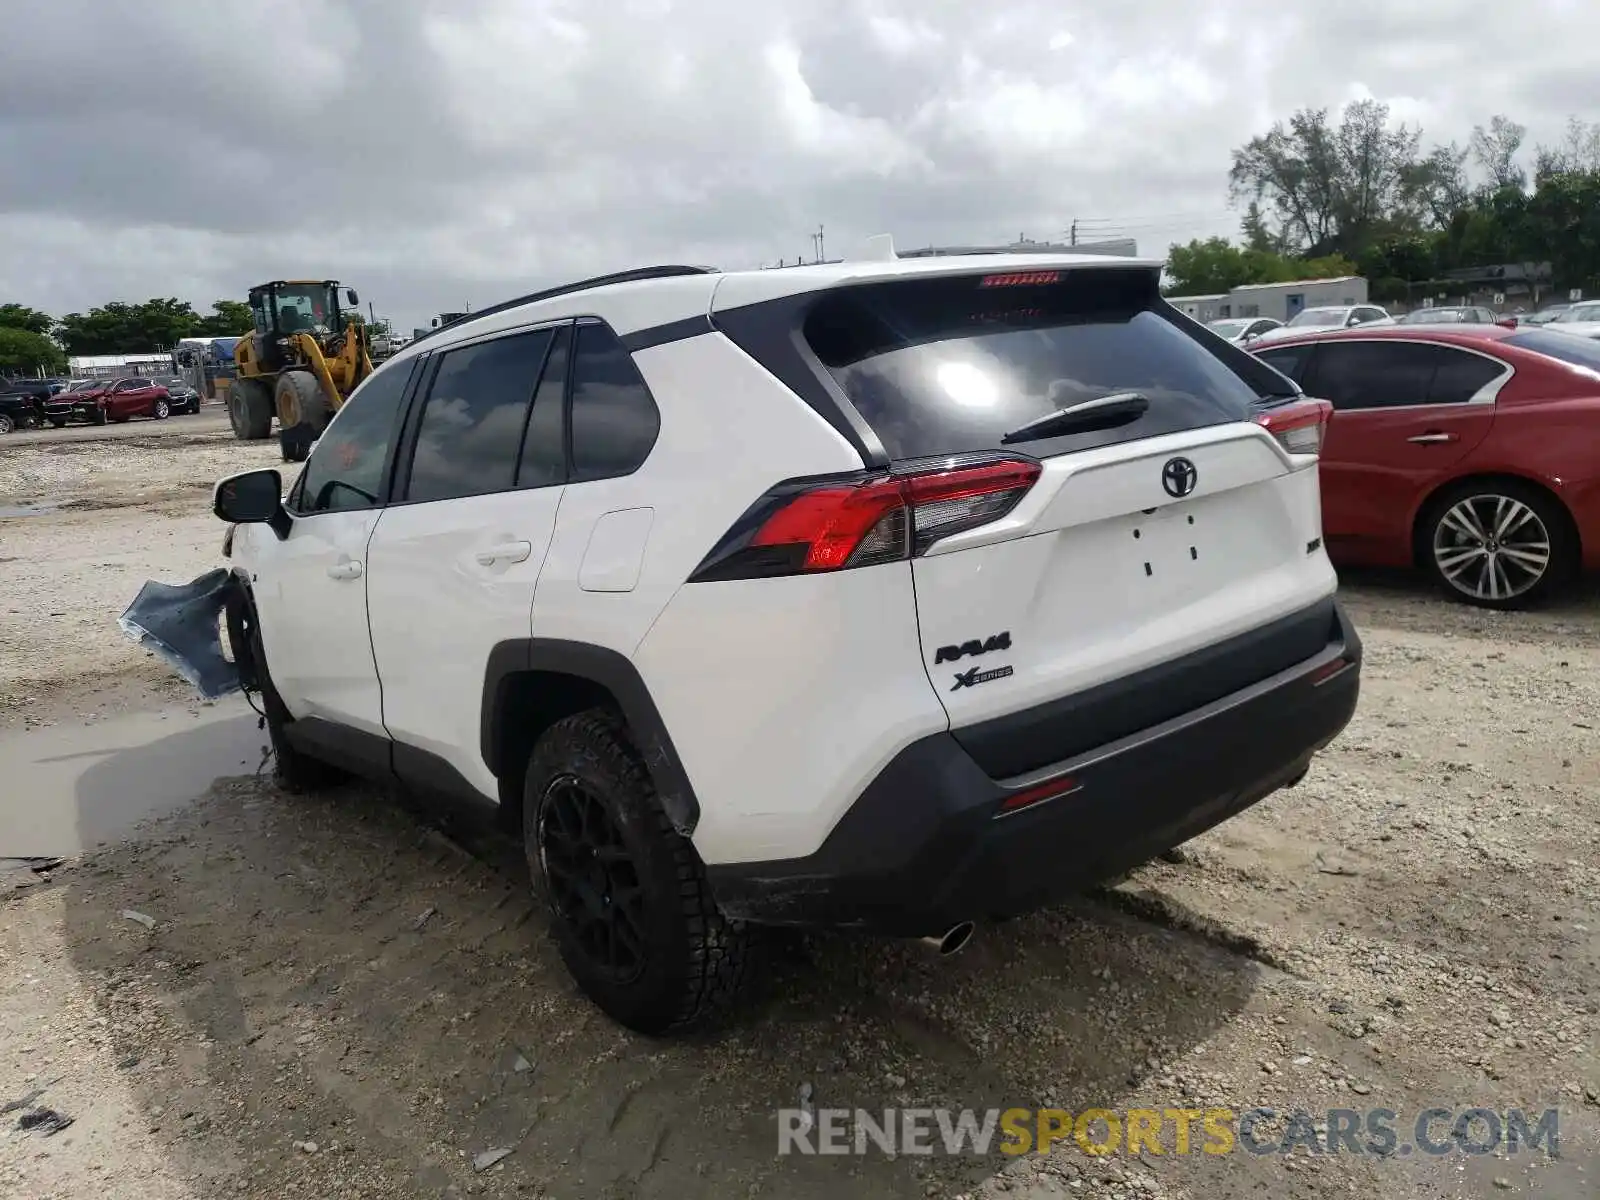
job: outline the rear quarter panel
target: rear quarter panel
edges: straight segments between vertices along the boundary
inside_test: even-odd
[[[1530,369],[1525,379],[1517,379],[1500,400],[1491,434],[1461,466],[1457,476],[1499,474],[1523,478],[1541,485],[1560,498],[1574,518],[1586,568],[1600,568],[1600,383],[1557,377],[1554,373]]]
[[[769,486],[793,476],[861,468],[861,459],[836,432],[763,369],[719,334],[705,334],[636,352],[633,357],[660,411],[660,433],[644,464],[630,476],[566,485],[555,534],[534,596],[533,636],[581,641],[631,656],[668,602],[728,528]],[[635,578],[627,591],[583,590],[584,568],[597,528],[624,511],[648,529]],[[640,510],[653,510],[645,523]]]

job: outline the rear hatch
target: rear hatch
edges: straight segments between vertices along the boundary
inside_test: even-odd
[[[1264,393],[1294,391],[1285,379],[1164,305],[1152,269],[1093,267],[869,283],[827,291],[805,319],[805,339],[902,471],[1011,458],[1021,463],[1021,484],[997,506],[1002,515],[919,547],[912,564],[924,662],[959,739],[991,776],[1016,777],[1171,718],[1313,656],[1328,644],[1335,577],[1321,549],[1315,454],[1291,452],[1253,418]],[[918,531],[942,515],[931,505],[913,510]],[[1039,425],[1040,419],[1076,407],[1076,414]]]

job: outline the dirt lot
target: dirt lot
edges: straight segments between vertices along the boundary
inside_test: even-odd
[[[219,562],[223,525],[208,511],[211,487],[220,475],[257,466],[283,466],[275,442],[241,443],[232,439],[224,420],[207,409],[197,416],[105,427],[71,426],[63,430],[10,435],[0,443],[0,682],[0,730],[52,719],[57,713],[97,715],[127,706],[180,701],[190,696],[183,682],[120,635],[115,622],[147,578],[184,582]]]
[[[917,948],[826,936],[780,943],[768,986],[729,1031],[659,1044],[618,1031],[573,992],[526,898],[516,848],[478,831],[449,827],[362,787],[317,800],[280,794],[252,776],[228,780],[139,839],[42,873],[14,874],[0,906],[0,1102],[33,1097],[0,1120],[0,1194],[36,1197],[748,1197],[1438,1197],[1600,1195],[1600,606],[1593,589],[1544,614],[1488,615],[1440,601],[1409,581],[1358,579],[1347,590],[1368,651],[1362,709],[1306,780],[1107,892],[982,934],[962,956],[935,962]],[[0,507],[48,500],[55,511],[0,522],[0,711],[14,728],[184,697],[115,632],[114,618],[148,575],[182,580],[213,564],[221,527],[202,510],[216,474],[275,459],[274,448],[164,432],[161,439],[0,446]],[[777,1157],[778,1110],[805,1094],[815,1106],[1154,1108],[1394,1109],[1403,1143],[1421,1109],[1560,1109],[1560,1152],[1413,1154],[1175,1155],[1087,1156],[1069,1138],[1048,1155]],[[43,1106],[76,1120],[54,1136],[14,1127]],[[511,1152],[479,1172],[473,1158],[493,1149]],[[183,733],[150,752],[183,754]],[[115,776],[115,755],[90,770]]]

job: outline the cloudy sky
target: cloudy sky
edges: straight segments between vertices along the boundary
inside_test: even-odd
[[[109,300],[178,295],[204,308],[267,277],[338,276],[406,328],[440,310],[482,305],[565,278],[663,260],[747,267],[812,253],[811,231],[823,224],[830,257],[883,230],[903,245],[1059,237],[1069,227],[1138,237],[1143,252],[1162,253],[1171,241],[1237,231],[1225,188],[1230,149],[1297,108],[1376,95],[1436,140],[1462,139],[1498,111],[1529,125],[1531,141],[1557,139],[1569,114],[1600,118],[1600,4],[1592,0],[1226,0],[443,0],[49,0],[8,0],[0,53],[0,297],[62,313]]]

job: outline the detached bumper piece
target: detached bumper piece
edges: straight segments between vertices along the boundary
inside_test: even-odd
[[[196,689],[202,699],[214,700],[241,689],[240,668],[225,656],[221,642],[222,617],[237,584],[229,568],[217,568],[182,586],[148,581],[119,619],[119,626],[125,635],[159,657]]]
[[[908,746],[871,783],[814,855],[801,859],[710,866],[707,872],[718,902],[729,915],[769,924],[839,927],[897,936],[933,936],[962,921],[1009,917],[1035,910],[1114,877],[1209,829],[1304,775],[1312,758],[1341,732],[1354,714],[1359,692],[1361,644],[1341,605],[1325,605],[1320,650],[1187,711],[1088,750],[1069,748],[1048,767],[1000,780],[984,771],[955,733],[936,734]],[[1004,719],[1038,732],[1039,709]],[[1183,660],[1167,668],[1176,679],[1193,676]]]

